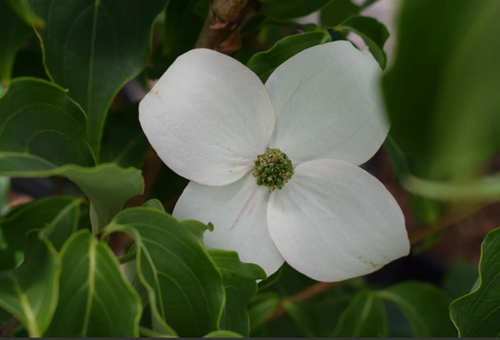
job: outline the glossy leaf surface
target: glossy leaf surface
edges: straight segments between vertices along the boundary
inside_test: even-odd
[[[224,290],[221,274],[199,240],[170,215],[155,209],[143,208],[126,209],[116,216],[112,222],[106,229],[107,233],[121,231],[128,233],[135,239],[137,255],[135,263],[136,267],[137,278],[147,290],[152,311],[153,323],[153,330],[165,334],[173,334],[177,333],[182,336],[201,336],[218,329],[224,302]]]
[[[22,265],[15,269],[8,271],[0,271],[0,307],[6,310],[17,317],[25,327],[30,337],[41,337],[44,333],[52,319],[58,300],[59,278],[61,267],[60,260],[49,241],[42,238],[38,238],[38,233],[34,232],[29,235],[26,247],[26,258]]]
[[[87,136],[92,149],[99,154],[103,125],[111,102],[118,90],[129,80],[133,79],[145,67],[150,51],[151,29],[153,21],[165,6],[167,0],[149,0],[145,1],[127,0],[118,1],[112,0],[74,0],[70,2],[63,0],[31,0],[30,3],[36,14],[45,20],[46,26],[40,36],[44,49],[46,66],[51,77],[56,83],[69,90],[69,95],[80,104],[89,117]]]
[[[0,269],[8,269],[16,267],[23,261],[28,231],[35,229],[45,229],[42,234],[49,239],[58,251],[64,242],[77,228],[80,215],[80,205],[83,201],[77,198],[62,196],[53,196],[46,198],[34,201],[21,206],[14,210],[4,218],[0,220]]]
[[[0,80],[6,88],[10,80],[15,58],[18,51],[22,45],[33,33],[32,28],[25,23],[10,7],[6,0],[1,0],[0,5]]]
[[[284,38],[279,41],[269,50],[264,52],[259,52],[251,57],[246,66],[256,73],[264,83],[275,69],[284,62],[298,53],[308,48],[331,41],[331,38],[327,31],[317,31],[315,32],[308,32],[287,37]]]
[[[254,264],[246,263],[241,262],[237,253],[232,251],[210,249],[208,252],[221,272],[226,296],[225,306],[220,323],[220,329],[236,332],[246,337],[249,337],[249,318],[247,310],[249,299],[257,293],[257,285],[256,280],[265,279],[266,275],[262,268]]]
[[[370,51],[383,70],[385,67],[387,62],[387,58],[383,48],[385,43],[389,37],[389,32],[384,24],[373,18],[362,16],[351,16],[334,29],[336,30],[345,33],[353,32],[361,37],[368,47]]]
[[[484,240],[481,247],[481,258],[479,268],[479,281],[477,287],[473,288],[471,292],[459,298],[452,303],[450,307],[450,312],[452,320],[459,331],[460,337],[498,337],[500,333],[500,311],[498,302],[500,298],[500,291],[499,268],[498,256],[500,255],[500,229],[495,229],[488,234]]]
[[[74,234],[66,243],[61,251],[62,261],[62,271],[60,281],[60,289],[59,300],[52,324],[45,335],[51,337],[105,337],[109,336],[128,337],[137,337],[141,310],[140,300],[137,294],[126,280],[113,253],[105,243],[99,241],[86,230],[83,230]]]

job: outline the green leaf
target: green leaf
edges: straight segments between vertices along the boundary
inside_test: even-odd
[[[496,40],[500,32],[500,2],[484,0],[441,0],[404,1],[400,15],[396,58],[393,67],[385,75],[383,82],[386,104],[391,122],[391,134],[411,162],[412,172],[418,176],[447,181],[464,181],[474,177],[477,166],[486,160],[500,148],[500,101],[498,101],[500,69],[496,56],[500,53],[500,45],[490,43]]]
[[[414,337],[456,337],[456,333],[450,320],[448,311],[449,297],[443,290],[431,284],[417,281],[409,281],[392,286],[382,291],[377,292],[377,296],[390,301],[398,307],[410,323],[412,331]]]
[[[146,1],[128,0],[117,1],[109,0],[73,0],[69,2],[62,0],[29,0],[36,14],[44,19],[46,23],[45,30],[39,34],[44,50],[44,61],[49,74],[56,83],[69,90],[69,95],[81,105],[89,117],[89,123],[87,134],[89,142],[97,156],[99,153],[102,131],[109,106],[119,89],[127,82],[139,74],[145,66],[149,56],[152,26],[156,17],[163,9],[167,0],[150,0]]]
[[[473,291],[455,300],[450,306],[450,315],[455,325],[459,332],[459,337],[498,337],[500,333],[500,311],[498,302],[500,298],[500,289],[498,256],[500,253],[500,227],[488,233],[481,246],[481,257],[479,267],[479,283],[477,287],[473,288]]]
[[[85,229],[74,234],[65,244],[61,252],[63,268],[60,279],[60,289],[59,302],[52,322],[45,336],[50,337],[135,337],[139,335],[138,327],[142,308],[139,297],[127,281],[115,256],[105,243],[99,241]]]
[[[80,205],[83,201],[77,198],[62,196],[53,196],[34,201],[23,205],[10,212],[4,219],[0,220],[0,269],[9,269],[17,266],[24,260],[24,250],[26,246],[28,232],[34,229],[44,229],[42,234],[52,242],[57,251],[59,250],[64,242],[77,228],[80,214]]]
[[[37,233],[30,233],[26,247],[26,258],[21,266],[10,271],[0,271],[0,307],[4,309],[17,317],[26,328],[30,337],[41,337],[44,333],[52,319],[57,304],[61,266],[60,260],[49,241],[38,236]]]
[[[331,41],[331,37],[327,31],[321,30],[322,31],[308,32],[286,37],[278,41],[272,48],[267,51],[254,54],[247,64],[247,67],[254,71],[264,83],[277,67],[298,53],[308,48]]]
[[[283,272],[284,266],[282,265],[277,271],[266,279],[258,283],[258,291],[260,292],[266,289],[271,287],[279,281],[281,277]]]
[[[231,331],[241,334],[245,337],[249,337],[249,318],[247,310],[248,301],[257,293],[257,285],[256,280],[261,279],[265,279],[266,275],[262,268],[254,264],[246,263],[241,262],[237,253],[233,251],[210,249],[208,252],[220,270],[222,275],[226,298],[224,311],[221,318],[220,325],[220,329]]]
[[[389,37],[389,32],[384,24],[373,18],[362,16],[353,16],[343,21],[339,26],[335,27],[335,30],[345,34],[352,32],[360,36],[369,48],[370,51],[380,65],[383,70],[386,66],[387,58],[383,48],[385,43]]]
[[[27,25],[34,25],[38,29],[44,29],[45,25],[44,21],[35,14],[32,9],[29,3],[29,0],[6,0],[14,11],[24,20]]]
[[[33,78],[18,78],[12,82],[7,92],[0,100],[0,160],[0,173],[16,176],[28,176],[54,169],[65,164],[74,164],[84,166],[94,166],[95,162],[93,154],[85,139],[85,132],[87,121],[85,114],[78,105],[69,98],[64,90],[57,86],[46,81]]]
[[[7,323],[12,317],[12,314],[6,311],[2,308],[0,308],[0,324],[3,325]]]
[[[369,7],[378,1],[379,0],[365,0],[361,6],[362,9],[365,9]]]
[[[104,131],[100,155],[100,163],[114,163],[121,167],[132,167],[141,168],[143,164],[149,145],[146,137],[143,132],[138,119],[139,115],[138,110],[138,104],[132,104],[123,109],[115,111],[110,113],[107,119]]]
[[[347,308],[340,317],[337,327],[332,336],[335,337],[388,337],[387,324],[387,318],[385,309],[382,301],[375,292],[369,291],[365,291],[358,294],[351,302]]]
[[[171,338],[175,336],[169,335],[167,335],[162,333],[156,332],[150,329],[141,326],[140,325],[139,330],[141,337],[158,338]]]
[[[256,295],[250,300],[249,304],[248,309],[250,324],[250,329],[251,333],[258,329],[264,324],[266,320],[275,310],[278,306],[280,301],[279,295],[273,292],[267,293],[261,293]]]
[[[155,209],[164,212],[165,210],[162,203],[157,199],[151,199],[149,200],[143,204],[143,207],[148,208]]]
[[[280,22],[302,17],[306,16],[321,9],[323,7],[327,5],[332,0],[290,0],[286,1],[278,0],[261,0],[262,5],[261,12],[266,15],[269,19]]]
[[[338,25],[348,18],[352,16],[358,15],[360,11],[360,7],[352,3],[351,0],[333,0],[326,6],[321,10],[320,19],[322,27],[333,27]]]
[[[212,232],[214,228],[213,224],[210,223],[207,225],[195,220],[182,220],[184,221],[180,221],[181,225],[188,230],[197,238],[203,243],[204,239],[203,238],[205,231],[210,230],[208,231]]]
[[[449,292],[452,298],[456,299],[471,292],[473,287],[478,279],[478,273],[477,268],[468,262],[461,260],[452,262],[448,267],[444,277],[442,281],[442,285],[445,290]]]
[[[119,231],[126,232],[135,239],[137,255],[135,263],[138,278],[147,290],[152,311],[153,323],[153,330],[165,334],[193,337],[201,336],[218,329],[224,302],[224,291],[221,274],[199,240],[170,215],[157,210],[145,208],[135,208],[122,211],[105,230],[105,234]]]
[[[15,58],[18,51],[22,45],[30,36],[33,32],[32,28],[25,23],[10,7],[5,0],[0,0],[0,80],[6,88],[10,80]]]
[[[100,230],[120,211],[127,200],[142,193],[144,189],[144,180],[139,169],[131,168],[124,169],[113,164],[106,163],[93,168],[85,168],[70,166],[59,167],[59,171],[52,172],[53,175],[63,175],[76,183],[89,199],[91,204],[90,216],[93,232],[96,233]]]
[[[209,2],[204,0],[169,0],[166,8],[164,17],[158,17],[165,19],[162,28],[161,26],[162,39],[155,49],[152,55],[145,73],[146,77],[153,79],[158,79],[175,60],[180,55],[194,48],[200,32],[203,26],[209,10]]]
[[[204,24],[207,15],[209,10],[209,2],[202,0],[170,0],[165,11],[165,20],[163,46],[163,55],[168,58],[170,62],[174,61],[176,57],[194,48],[196,42]]]
[[[312,311],[311,307],[304,303],[295,302],[291,300],[283,300],[283,306],[288,315],[290,316],[299,329],[303,332],[306,337],[318,337],[317,328],[315,324],[315,315]]]
[[[439,217],[441,213],[441,207],[439,203],[423,197],[406,192],[411,206],[419,224],[427,224],[433,221]],[[400,183],[404,181],[411,172],[408,160],[392,137],[388,135],[383,145],[385,150],[389,156],[395,173],[396,178]],[[430,246],[434,242],[429,242]]]
[[[8,177],[0,177],[0,218],[2,218],[9,210],[9,202],[8,198],[10,190],[10,178]]]
[[[241,338],[245,337],[235,332],[224,330],[217,330],[219,331],[214,331],[204,336],[204,338]]]
[[[85,133],[87,122],[85,114],[78,105],[68,97],[66,92],[59,87],[46,81],[33,78],[18,78],[12,82],[7,93],[0,99],[0,121],[4,122],[0,127],[0,176],[23,177],[35,177],[64,176],[75,182],[91,201],[91,219],[93,227],[96,232],[110,221],[128,199],[142,193],[144,185],[140,171],[132,168],[123,169],[113,164],[104,164],[91,168],[95,163],[92,151],[85,139]]]
[[[140,170],[133,168],[124,169],[112,164],[102,164],[92,168],[87,168],[69,165],[50,170],[31,173],[27,176],[26,173],[18,173],[17,177],[34,177],[64,176],[76,183],[89,199],[91,204],[90,213],[90,217],[93,233],[96,234],[120,211],[127,200],[142,193],[144,189],[144,181]],[[9,172],[9,176],[17,174]],[[0,164],[1,162],[1,152],[0,154]]]

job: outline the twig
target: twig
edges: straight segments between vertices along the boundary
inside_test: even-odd
[[[244,9],[247,4],[248,0],[211,0],[210,9],[203,28],[196,43],[197,48],[204,48],[217,49],[232,26],[239,18],[243,9]]]
[[[319,282],[296,294],[286,299],[291,300],[297,302],[304,302],[313,299],[313,298],[322,294],[334,287],[341,285],[345,281],[341,281],[337,282]],[[285,314],[285,309],[283,303],[285,300],[282,300],[272,314],[270,314],[266,320],[266,322],[279,318]]]
[[[8,337],[11,332],[19,325],[19,320],[14,316],[8,321],[6,325],[3,326],[0,333],[0,337]]]
[[[457,223],[467,217],[475,213],[485,207],[492,202],[483,203],[478,203],[472,204],[466,207],[462,206],[455,208],[450,212],[433,222],[424,227],[421,227],[411,234],[409,236],[410,243],[413,245],[423,240],[427,237],[437,232]]]
[[[443,216],[434,222],[427,225],[427,226],[420,228],[409,236],[410,243],[414,245],[429,236],[452,225],[477,212],[492,202],[483,202],[465,207],[455,208],[449,213]],[[341,281],[337,282],[319,282],[288,298],[285,300],[291,300],[297,302],[302,302],[310,300],[326,292],[332,288],[342,284],[346,281]],[[273,313],[268,316],[266,322],[276,319],[284,315],[286,311],[282,300]]]

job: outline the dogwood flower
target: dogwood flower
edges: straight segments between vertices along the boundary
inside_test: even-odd
[[[368,50],[359,51],[346,41],[329,43],[305,50],[291,58],[276,69],[264,85],[254,73],[236,60],[223,54],[208,49],[195,49],[179,57],[142,101],[139,108],[141,125],[147,137],[161,159],[175,172],[191,181],[178,201],[173,214],[177,219],[195,219],[205,223],[212,222],[216,228],[204,237],[206,247],[238,251],[242,261],[259,264],[270,276],[286,261],[299,272],[319,281],[337,281],[367,274],[408,253],[409,243],[402,212],[394,199],[381,183],[358,166],[370,159],[383,142],[389,130],[379,92],[380,68]]]

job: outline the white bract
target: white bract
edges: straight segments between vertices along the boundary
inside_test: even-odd
[[[179,219],[195,219],[205,223],[212,222],[216,228],[205,236],[206,247],[238,251],[242,261],[259,264],[270,276],[286,261],[299,272],[319,281],[338,281],[370,273],[409,252],[409,243],[402,212],[394,199],[379,181],[357,166],[372,157],[384,141],[389,128],[385,119],[379,91],[381,69],[368,51],[359,51],[346,41],[329,43],[308,49],[292,57],[275,70],[264,85],[253,72],[234,59],[212,50],[195,49],[179,57],[140,104],[140,121],[147,137],[162,160],[176,173],[191,180],[175,207],[174,216]],[[287,155],[294,167],[294,174],[283,187],[270,192],[269,187],[257,185],[257,180],[252,174],[258,156],[266,153],[266,148],[277,148]]]

